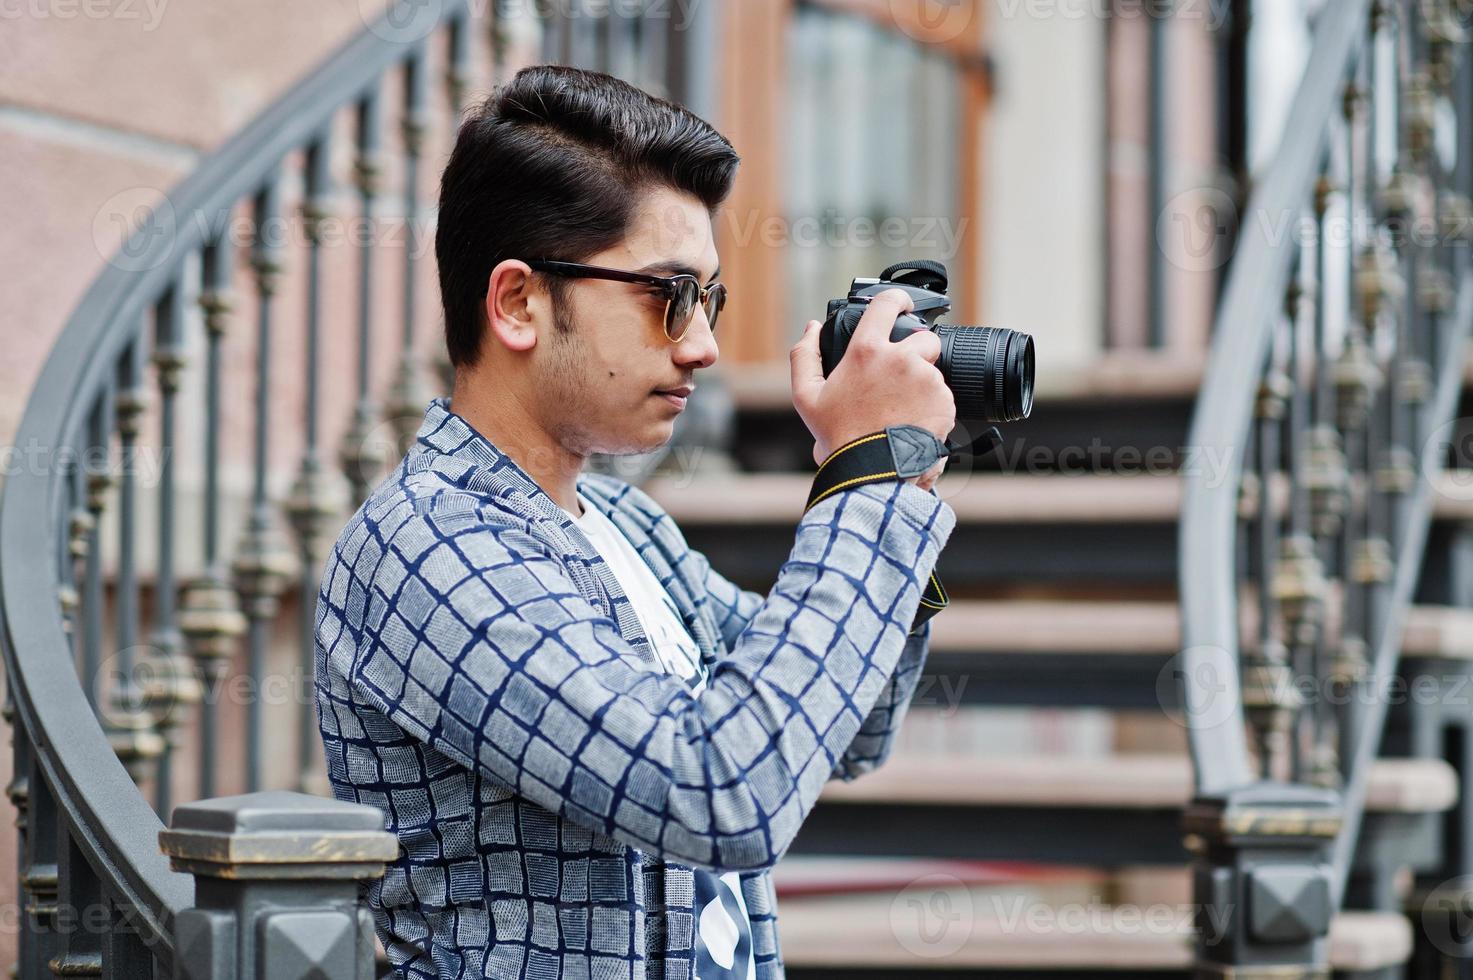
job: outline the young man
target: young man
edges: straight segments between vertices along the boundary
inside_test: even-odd
[[[740,590],[716,573],[651,498],[620,480],[581,472],[589,453],[646,453],[666,442],[701,369],[717,361],[714,330],[723,302],[711,217],[730,189],[739,160],[726,140],[693,114],[605,75],[547,66],[523,70],[466,120],[443,177],[436,245],[449,353],[457,371],[452,397],[431,402],[413,448],[346,526],[325,568],[316,620],[316,705],[335,794],[384,809],[402,855],[366,893],[391,962],[406,977],[779,979],[783,974],[770,869],[785,853],[828,778],[852,779],[884,760],[924,663],[929,624],[910,632],[924,584],[955,522],[950,508],[929,491],[940,471],[837,490],[802,514],[792,552],[768,597]],[[943,438],[954,425],[954,401],[935,365],[940,343],[928,332],[891,344],[888,332],[908,301],[898,289],[874,300],[839,368],[823,378],[814,321],[791,353],[795,405],[814,435],[816,462],[860,436],[912,424]]]

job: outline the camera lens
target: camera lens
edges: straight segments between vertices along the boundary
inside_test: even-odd
[[[1034,348],[1032,336],[1013,330],[944,324],[934,328],[943,345],[938,365],[955,397],[958,418],[999,422],[1014,421],[1028,417],[1032,410],[1034,373]]]

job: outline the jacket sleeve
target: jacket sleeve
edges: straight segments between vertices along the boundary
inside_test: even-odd
[[[928,650],[931,623],[929,619],[913,637],[908,635],[895,671],[887,681],[877,700],[832,772],[829,778],[850,781],[877,768],[887,759],[921,675]],[[698,552],[691,552],[700,562],[707,595],[712,604],[727,649],[731,649],[764,600],[759,593],[741,589],[713,569],[708,559]]]
[[[879,767],[888,759],[895,740],[919,682],[927,655],[931,626],[929,619],[914,636],[908,635],[896,668],[890,677],[853,740],[829,777],[850,781]]]
[[[955,523],[945,502],[906,483],[856,486],[807,511],[779,578],[697,699],[681,679],[648,669],[608,616],[583,598],[562,557],[525,530],[468,518],[464,511],[410,513],[390,532],[384,520],[353,562],[359,598],[348,605],[341,628],[358,632],[349,643],[328,643],[328,649],[348,650],[353,662],[342,666],[354,692],[418,740],[574,822],[673,860],[718,871],[770,868],[787,851],[825,783],[882,694],[902,655],[923,584]]]

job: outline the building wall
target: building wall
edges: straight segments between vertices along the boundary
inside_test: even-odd
[[[1036,335],[1040,371],[1089,360],[1099,352],[1104,315],[1103,188],[1105,133],[1105,22],[1094,16],[1064,16],[1061,3],[1050,16],[1029,15],[1029,4],[989,3],[988,48],[997,68],[985,145],[982,324],[1021,330]]]

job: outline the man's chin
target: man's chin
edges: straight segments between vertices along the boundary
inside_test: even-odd
[[[644,433],[637,436],[630,435],[618,440],[612,440],[605,444],[606,448],[594,450],[602,455],[619,457],[644,455],[655,452],[665,447],[673,437],[674,425],[673,421],[657,423]]]

